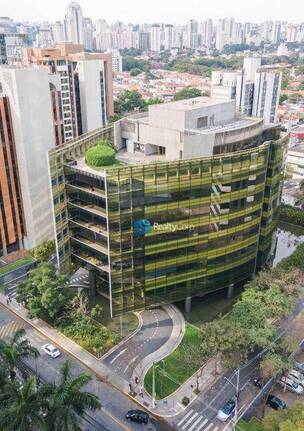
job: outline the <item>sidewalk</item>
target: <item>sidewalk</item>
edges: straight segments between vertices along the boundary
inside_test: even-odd
[[[193,395],[193,390],[196,386],[196,378],[190,379],[183,385],[171,396],[166,399],[156,403],[154,409],[152,399],[145,391],[140,397],[139,383],[135,389],[134,397],[130,395],[129,383],[118,375],[113,373],[109,368],[94,356],[76,343],[40,319],[29,319],[25,308],[21,305],[15,302],[11,302],[7,305],[5,296],[1,291],[0,296],[0,304],[7,308],[31,326],[38,332],[60,348],[85,366],[101,380],[111,385],[125,394],[142,406],[159,416],[166,417],[174,416],[185,409],[180,403],[184,395],[191,398],[190,391]],[[171,353],[179,345],[184,333],[185,323],[182,314],[175,307],[171,306],[163,306],[173,320],[173,328],[172,335],[168,341],[159,349],[144,359],[137,367],[133,375],[134,381],[136,375],[140,377],[139,382],[143,382],[143,379],[146,372],[153,364]],[[208,377],[208,368],[207,366],[200,380],[200,387],[210,384],[210,369]]]

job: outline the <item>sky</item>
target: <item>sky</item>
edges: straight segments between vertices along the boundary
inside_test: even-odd
[[[215,19],[226,17],[232,17],[241,22],[262,22],[266,20],[284,20],[297,23],[304,22],[304,11],[303,0],[185,0],[77,0],[83,10],[84,16],[89,16],[95,21],[100,18],[105,19],[110,23],[117,21],[122,21],[126,23],[141,23],[166,22],[176,24],[183,23],[190,19],[203,20],[209,17]],[[0,15],[10,17],[17,21],[33,21],[37,22],[63,20],[65,11],[68,1],[62,0],[0,0]]]

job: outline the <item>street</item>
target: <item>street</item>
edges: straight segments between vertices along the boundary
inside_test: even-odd
[[[138,408],[137,404],[107,383],[99,381],[95,376],[91,374],[92,379],[84,389],[94,393],[99,397],[102,407],[99,411],[93,412],[88,412],[90,416],[96,420],[102,429],[113,431],[129,430],[158,431],[169,430],[168,426],[156,420],[152,417],[149,422],[149,424],[145,426],[129,422],[125,418],[125,413],[130,409],[134,409]],[[30,326],[4,307],[0,306],[0,338],[5,338],[10,336],[18,329],[22,327],[25,328],[27,337],[36,348],[40,351],[41,355],[37,360],[27,360],[28,364],[35,370],[37,370],[41,377],[48,382],[54,382],[58,381],[60,368],[65,361],[70,360],[72,374],[78,374],[82,372],[88,372],[85,367],[67,354],[61,351],[60,357],[53,359],[43,352],[40,348],[49,341]],[[86,423],[84,429],[92,431],[98,429],[90,424]]]

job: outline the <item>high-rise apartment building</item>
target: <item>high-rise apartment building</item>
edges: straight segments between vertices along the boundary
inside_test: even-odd
[[[174,46],[174,26],[170,24],[166,24],[164,28],[164,48],[165,50],[169,50],[173,48]]]
[[[123,70],[123,62],[122,57],[119,51],[120,50],[113,49],[108,51],[111,53],[112,59],[112,68],[113,72],[117,73],[121,73]]]
[[[26,234],[24,219],[23,207],[15,144],[14,132],[11,113],[9,99],[0,91],[0,136],[1,140],[0,151],[0,256],[6,256],[11,253],[23,249],[24,245],[24,238]]]
[[[66,142],[107,123],[108,119],[113,113],[112,64],[111,55],[106,53],[80,53],[84,50],[82,45],[65,43],[59,45],[55,48],[39,49],[34,49],[30,48],[24,51],[23,62],[27,65],[33,64],[47,69],[51,73],[59,76],[60,82],[59,89],[60,93],[55,101],[55,106],[54,111],[56,115],[55,122],[55,127],[57,124],[56,140],[59,145]]]
[[[190,20],[187,25],[187,32],[186,43],[186,47],[192,49],[196,49],[198,46],[198,25],[197,21],[193,20]]]
[[[55,44],[58,44],[64,42],[65,38],[64,33],[64,27],[62,22],[60,21],[56,21],[52,26],[52,38]]]
[[[0,66],[0,82],[3,95],[1,105],[1,127],[2,155],[5,157],[0,160],[1,193],[4,204],[0,229],[2,238],[2,254],[12,251],[19,247],[31,248],[46,240],[53,238],[53,220],[49,183],[46,152],[55,146],[55,140],[50,92],[51,77],[46,70],[41,69]]]
[[[211,91],[212,95],[227,100],[236,100],[236,105],[239,111],[246,115],[264,118],[266,124],[272,123],[276,123],[276,117],[279,100],[281,86],[282,74],[277,66],[261,66],[261,57],[245,57],[242,70],[238,72],[230,71],[232,72],[214,71],[212,74],[212,87]]]
[[[156,52],[160,52],[161,50],[161,28],[159,24],[153,24],[151,27],[151,51]]]
[[[139,34],[139,49],[143,51],[150,51],[151,49],[151,34],[148,32],[140,31]]]
[[[87,17],[83,18],[83,42],[85,50],[92,51],[93,49],[93,37],[94,27],[91,18]]]
[[[280,139],[280,130],[276,127],[264,127],[263,119],[245,117],[235,113],[235,102],[203,98],[198,98],[177,102],[150,106],[148,113],[136,114],[104,129],[99,129],[80,140],[49,152],[49,157],[55,216],[58,261],[62,268],[69,268],[71,264],[88,268],[91,274],[92,289],[107,298],[112,315],[142,308],[149,304],[161,301],[177,301],[224,288],[249,279],[266,260],[277,218],[281,192],[283,155],[287,142],[286,138]],[[117,151],[116,158],[125,164],[119,166],[115,165],[96,171],[85,164],[85,151],[101,139],[113,140]],[[59,199],[61,194],[64,198],[64,204]]]
[[[65,23],[65,36],[67,42],[71,42],[77,44],[83,44],[84,40],[83,27],[84,27],[82,10],[79,4],[75,2],[71,2],[68,6],[66,11],[64,25]]]

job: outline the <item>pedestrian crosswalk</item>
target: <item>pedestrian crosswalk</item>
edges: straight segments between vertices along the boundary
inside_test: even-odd
[[[177,424],[177,430],[180,431],[219,431],[219,426],[216,425],[211,421],[207,418],[191,409],[184,417],[180,419],[180,420]]]
[[[11,336],[19,329],[24,328],[27,326],[26,322],[25,322],[21,320],[17,320],[10,322],[0,327],[0,339],[2,339]]]

